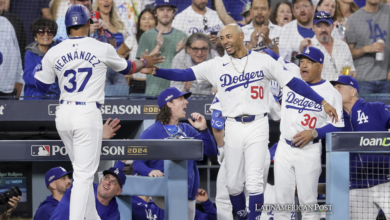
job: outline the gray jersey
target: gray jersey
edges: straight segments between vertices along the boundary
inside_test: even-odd
[[[376,53],[366,53],[361,57],[353,61],[357,72],[357,81],[368,81],[383,80],[387,79],[387,74],[389,70],[390,48],[390,41],[387,40],[388,36],[386,35],[390,34],[390,5],[381,4],[378,11],[374,13],[368,13],[362,8],[357,11],[349,17],[347,23],[348,29],[346,32],[346,39],[348,43],[355,43],[355,48],[362,48],[363,46],[370,45],[380,39],[385,42],[384,61],[378,61],[375,60]]]

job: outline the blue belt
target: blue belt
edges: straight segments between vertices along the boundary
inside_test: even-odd
[[[244,123],[248,123],[254,121],[256,117],[255,115],[245,115],[243,116],[235,117],[234,119],[238,122]],[[265,112],[264,117],[267,116],[267,112],[266,114]]]
[[[292,147],[296,148],[300,148],[300,146],[299,146],[294,145],[299,143],[300,142],[294,143],[292,141],[285,139],[286,143]],[[319,141],[319,139],[315,139],[311,142],[314,144],[314,143],[318,143]]]
[[[86,102],[73,102],[74,103],[76,104],[74,105],[86,105]],[[65,104],[69,103],[73,103],[71,102],[73,101],[69,101],[61,100],[60,103],[62,104],[67,103]],[[96,106],[99,110],[101,108],[101,104],[100,104],[96,102]]]

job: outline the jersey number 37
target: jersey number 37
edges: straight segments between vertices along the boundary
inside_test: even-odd
[[[81,73],[86,72],[87,74],[87,75],[81,85],[77,92],[82,92],[84,89],[89,80],[92,75],[92,68],[90,67],[88,68],[80,68],[77,70],[78,72],[72,69],[71,70],[67,70],[64,72],[64,76],[67,77],[68,77],[70,73],[73,76],[69,79],[69,83],[72,85],[69,87],[66,85],[65,84],[64,88],[67,92],[72,93],[76,90],[77,86],[76,78],[77,74],[77,73]]]

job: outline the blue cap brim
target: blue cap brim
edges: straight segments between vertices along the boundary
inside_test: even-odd
[[[315,62],[320,63],[320,62],[307,55],[301,54],[299,54],[295,57],[298,59],[307,58]]]
[[[330,25],[331,25],[334,24],[329,21],[325,19],[320,19],[318,20],[314,19],[313,22],[314,26],[315,25],[321,22],[324,22]]]
[[[104,175],[110,174],[116,177],[117,178],[121,188],[122,190],[123,186],[123,185],[118,175],[115,173],[109,170],[104,170],[103,172],[103,176],[106,176]]]

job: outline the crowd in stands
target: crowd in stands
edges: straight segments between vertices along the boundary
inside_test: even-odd
[[[69,37],[65,27],[65,14],[68,7],[73,4],[82,4],[94,12],[99,12],[99,16],[90,27],[90,36],[110,44],[116,48],[119,55],[128,59],[137,59],[146,51],[161,51],[161,55],[165,57],[165,62],[158,65],[162,68],[174,68],[185,69],[218,56],[224,56],[225,52],[219,38],[219,33],[226,24],[235,23],[240,25],[245,36],[244,41],[248,50],[259,51],[270,49],[287,60],[300,65],[295,56],[303,51],[306,47],[313,46],[318,48],[325,54],[322,78],[333,81],[343,74],[348,74],[358,80],[362,94],[381,93],[390,93],[390,74],[389,70],[390,46],[387,35],[390,31],[390,0],[281,0],[276,2],[269,0],[247,0],[243,1],[227,0],[80,0],[37,0],[33,2],[24,0],[0,0],[0,22],[3,30],[0,34],[0,53],[2,60],[0,67],[0,99],[17,99],[22,94],[27,99],[57,99],[60,91],[56,82],[47,94],[41,94],[35,87],[34,75],[43,57],[48,50]],[[124,77],[108,67],[107,72],[106,85],[123,86],[127,89],[117,94],[108,93],[108,95],[155,97],[166,88],[173,85],[182,91],[191,91],[195,98],[213,95],[211,84],[192,82],[174,82],[139,73]],[[316,22],[325,17],[328,22]]]

